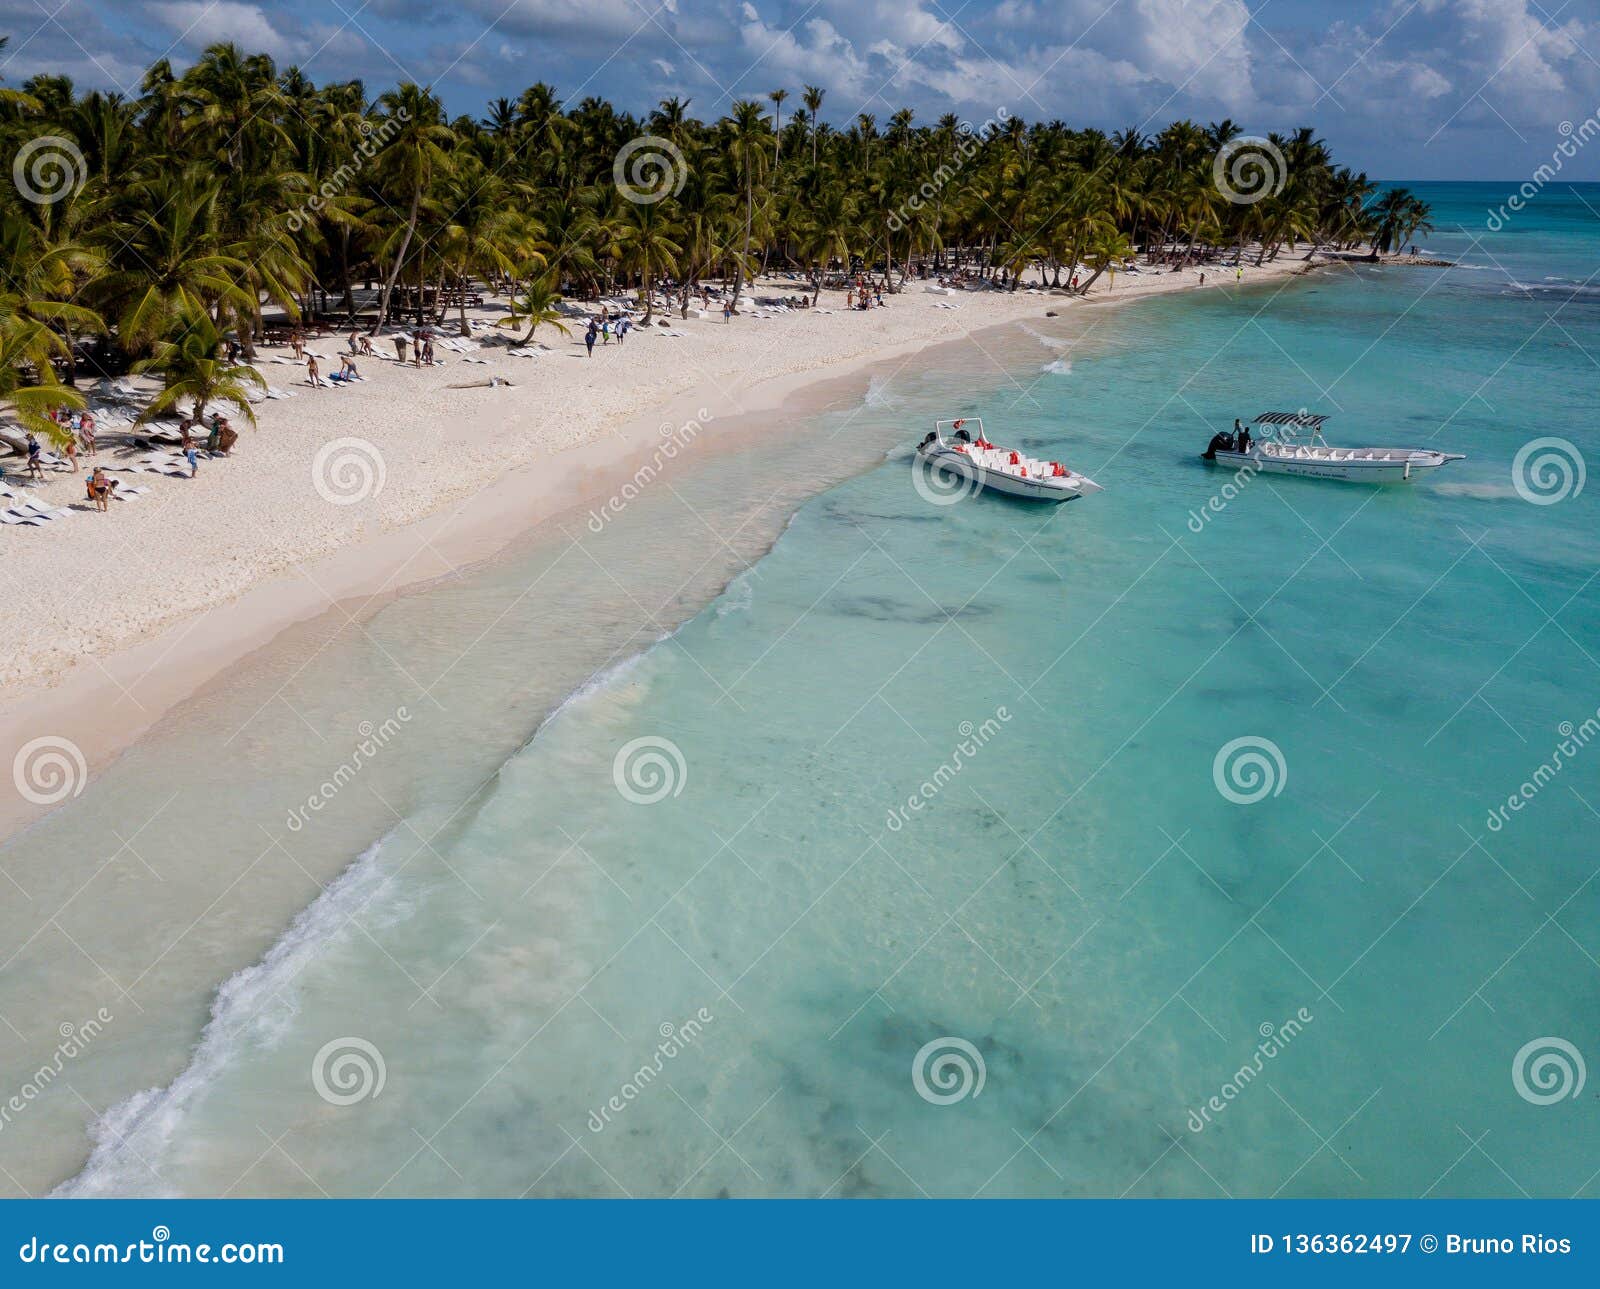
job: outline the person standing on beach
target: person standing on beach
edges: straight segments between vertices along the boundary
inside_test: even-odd
[[[184,455],[190,469],[190,479],[197,477],[198,461],[198,451],[191,442],[184,451]]]
[[[95,433],[95,419],[93,413],[89,411],[85,411],[82,416],[80,424],[80,439],[84,449],[90,457],[96,456],[97,452]]]
[[[1236,267],[1236,282],[1242,281],[1242,265]]]
[[[592,357],[593,350],[595,343],[598,330],[598,325],[595,320],[591,318],[586,329],[584,339],[589,357]]]
[[[308,382],[312,387],[322,387],[323,383],[320,378],[319,367],[316,358],[313,354],[307,358]]]

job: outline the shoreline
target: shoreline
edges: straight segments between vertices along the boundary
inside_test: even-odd
[[[505,554],[541,526],[616,492],[637,474],[662,433],[698,422],[693,452],[737,450],[770,414],[803,415],[830,391],[854,387],[881,365],[1047,316],[1069,319],[1079,306],[1103,307],[1197,288],[1198,269],[1143,273],[1081,298],[1043,290],[931,295],[912,282],[887,310],[813,318],[801,312],[745,322],[731,338],[721,323],[700,322],[708,346],[739,338],[738,357],[756,337],[837,321],[890,324],[875,344],[849,346],[862,327],[783,371],[738,375],[724,384],[702,366],[694,383],[665,393],[651,390],[619,429],[606,432],[603,415],[590,415],[587,439],[553,450],[548,434],[528,433],[502,469],[377,530],[357,521],[332,546],[241,571],[235,584],[216,584],[210,603],[131,631],[104,649],[90,649],[40,690],[0,707],[0,756],[11,762],[26,743],[42,734],[70,741],[81,754],[89,777],[139,740],[164,717],[288,629],[335,611],[358,623],[399,595],[413,593]],[[260,426],[247,432],[234,460],[210,464],[202,471],[241,476],[282,420],[305,411],[307,398],[373,400],[386,371],[362,390],[314,392],[301,387],[299,399],[267,404]],[[564,356],[558,350],[530,364],[484,349],[495,358],[485,375],[508,375],[518,383],[513,391],[450,388],[461,373],[419,372],[442,397],[514,394]],[[0,797],[0,841],[9,840],[50,811],[14,793]],[[1294,259],[1264,266],[1243,284],[1255,286],[1308,273],[1324,264]],[[38,638],[25,601],[11,601],[13,639]],[[13,669],[25,670],[68,646],[60,638],[43,641],[37,655],[12,660]],[[29,533],[70,544],[89,518]],[[645,347],[683,344],[653,334],[636,337],[625,358]],[[502,411],[521,416],[523,431],[539,404],[525,400]],[[327,436],[313,424],[300,427],[308,452]],[[635,379],[620,394],[641,393],[649,373],[629,368]],[[187,480],[156,485],[176,500]],[[406,461],[393,451],[384,454],[420,473],[430,463]],[[933,321],[935,334],[918,334],[912,320]],[[330,337],[314,343],[327,352],[339,342]],[[312,493],[310,506],[336,510]],[[756,346],[769,354],[780,342]],[[960,312],[938,309],[955,301]],[[1227,278],[1206,285],[1234,286]]]

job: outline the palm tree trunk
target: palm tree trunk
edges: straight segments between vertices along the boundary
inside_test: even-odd
[[[735,268],[735,279],[732,303],[732,313],[737,314],[739,298],[743,282],[743,271],[749,257],[749,249],[753,216],[753,184],[752,179],[747,170],[746,179],[746,217],[743,244],[743,254]]]
[[[399,276],[416,227],[420,205],[420,185],[414,189],[406,231],[396,256],[395,262],[385,286],[378,317],[370,334],[375,336],[387,322],[392,292]]]

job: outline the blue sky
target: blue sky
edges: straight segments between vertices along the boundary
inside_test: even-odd
[[[435,85],[452,113],[471,112],[538,79],[551,82],[569,103],[594,93],[638,113],[672,93],[689,99],[695,115],[718,116],[733,99],[788,88],[814,83],[828,90],[823,117],[839,124],[864,110],[884,119],[906,105],[927,121],[949,110],[977,123],[998,113],[1147,131],[1185,114],[1203,121],[1231,117],[1253,133],[1313,124],[1342,160],[1377,177],[1519,180],[1548,159],[1567,131],[1600,111],[1600,0],[965,0],[261,0],[0,0],[0,32],[11,37],[0,74],[12,86],[39,71],[65,72],[81,85],[135,91],[145,65],[164,54],[181,67],[209,42],[227,39],[301,67],[317,82],[359,76],[379,90],[402,78]],[[1564,168],[1566,177],[1600,180],[1599,141]]]

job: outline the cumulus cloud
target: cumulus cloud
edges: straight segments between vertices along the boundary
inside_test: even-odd
[[[307,51],[303,40],[285,35],[276,28],[260,6],[231,0],[161,0],[148,6],[150,13],[170,30],[174,41],[187,47],[200,48],[217,42],[230,41],[252,52],[263,52],[280,61],[289,60]]]

